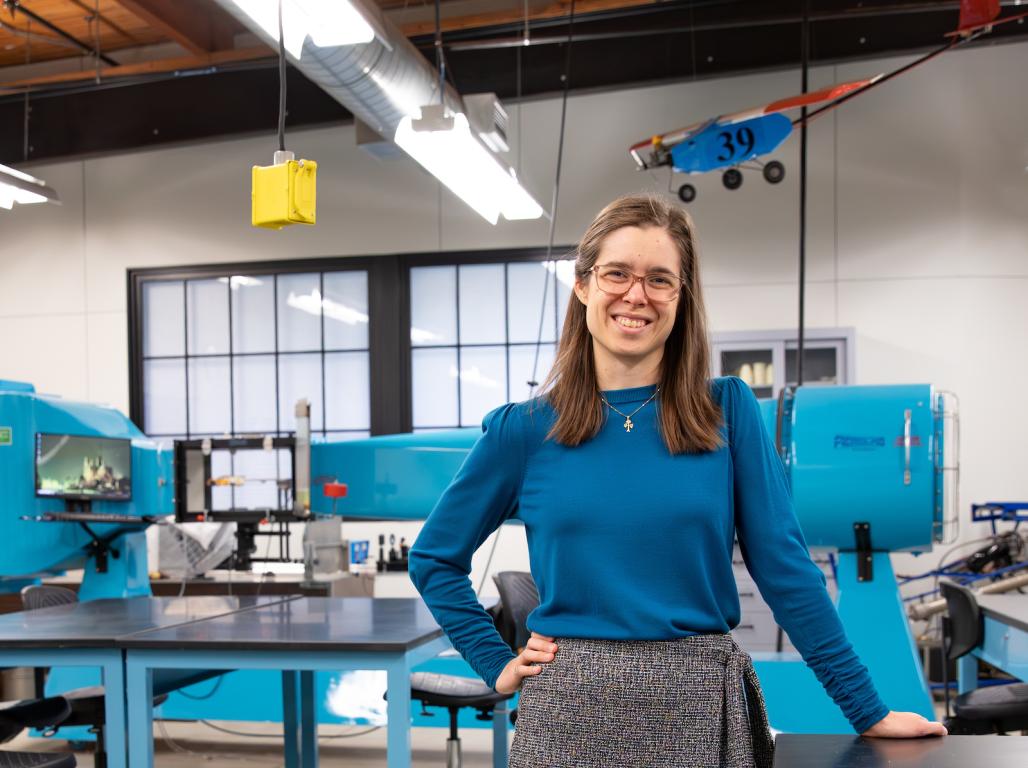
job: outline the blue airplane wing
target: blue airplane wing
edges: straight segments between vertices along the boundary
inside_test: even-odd
[[[676,145],[670,150],[674,171],[689,173],[701,173],[738,164],[755,157],[771,153],[791,134],[792,120],[779,113],[773,113],[731,124],[714,123],[691,138]]]

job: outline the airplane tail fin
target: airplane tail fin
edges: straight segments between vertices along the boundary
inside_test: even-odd
[[[1000,14],[1000,0],[961,0],[957,33],[968,32],[986,26]]]

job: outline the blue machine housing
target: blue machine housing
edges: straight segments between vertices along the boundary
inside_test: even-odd
[[[5,535],[0,538],[0,590],[15,592],[38,576],[86,566],[91,538],[77,523],[41,522],[22,517],[66,511],[62,499],[37,497],[35,493],[35,441],[37,432],[128,439],[132,441],[131,501],[91,500],[91,512],[135,516],[172,514],[173,510],[172,452],[164,451],[116,409],[37,394],[31,384],[0,380],[0,427],[7,439],[0,441],[0,496],[4,501],[0,514]],[[121,533],[112,544],[119,550],[119,557],[109,559],[106,574],[87,567],[80,593],[82,599],[150,595],[143,525],[125,528],[115,524],[91,524],[98,537]]]
[[[918,654],[903,607],[889,555],[891,551],[925,551],[942,538],[946,505],[943,459],[948,415],[945,400],[931,385],[811,387],[785,391],[778,401],[761,401],[767,431],[775,439],[790,482],[796,513],[809,547],[837,549],[837,610],[856,652],[867,667],[883,700],[891,709],[914,711],[932,719],[933,709]],[[754,654],[755,666],[763,684],[773,725],[785,731],[832,733],[848,726],[796,653]],[[858,526],[867,534],[860,540]]]
[[[778,435],[779,448],[790,480],[794,503],[807,542],[811,547],[855,548],[854,522],[869,522],[872,548],[885,551],[928,550],[940,535],[943,511],[942,454],[944,437],[941,401],[930,384],[913,385],[808,387],[785,393],[780,405],[774,401],[762,401],[762,410],[769,435]]]
[[[456,474],[471,448],[481,434],[481,429],[470,428],[429,433],[402,434],[339,442],[318,442],[311,446],[311,474],[312,478],[337,480],[348,483],[347,496],[337,512],[348,517],[411,520],[425,519]],[[323,483],[318,482],[311,495],[312,512],[321,515],[333,514],[332,500],[324,496]]]

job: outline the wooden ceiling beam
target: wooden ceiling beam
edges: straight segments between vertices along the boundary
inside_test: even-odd
[[[471,29],[523,22],[526,16],[521,8],[511,8],[503,11],[450,17],[441,19],[440,27],[442,32]],[[632,7],[657,4],[660,0],[576,0],[575,5],[576,17],[586,14]],[[559,18],[568,16],[571,9],[571,0],[558,0],[549,5],[528,13],[529,21]],[[401,32],[407,37],[435,34],[435,21],[422,21],[400,25]]]
[[[207,0],[115,0],[123,7],[194,54],[199,55],[232,48],[234,34],[241,29],[235,20],[214,3]]]
[[[99,22],[127,40],[130,44],[135,43],[139,41],[132,35],[121,27],[110,20],[103,12],[98,14]],[[82,10],[86,14],[91,15],[96,14],[96,8],[93,4],[88,5],[82,0],[70,0],[71,3]]]
[[[100,68],[99,75],[101,80],[134,75],[163,73],[172,71],[197,69],[229,63],[269,58],[275,55],[270,49],[264,46],[222,51],[197,56],[181,57]],[[6,95],[34,87],[78,82],[92,80],[98,76],[95,70],[60,73],[0,83],[0,95]]]

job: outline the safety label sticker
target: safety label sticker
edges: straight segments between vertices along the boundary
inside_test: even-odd
[[[12,444],[12,430],[10,427],[6,427],[0,426],[0,446],[7,446]]]

